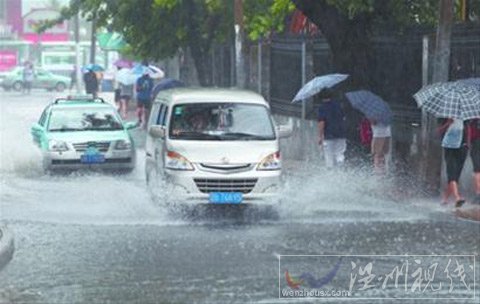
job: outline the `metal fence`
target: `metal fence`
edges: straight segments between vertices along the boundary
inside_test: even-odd
[[[386,100],[394,111],[393,138],[394,157],[412,162],[418,149],[416,145],[421,122],[421,114],[414,101],[412,95],[421,88],[425,78],[431,78],[432,69],[423,66],[424,44],[424,36],[429,38],[428,56],[431,67],[435,33],[434,28],[415,28],[405,31],[401,34],[384,32],[374,34],[372,38],[373,65],[371,70],[372,90]],[[335,68],[332,62],[332,55],[327,42],[323,37],[308,38],[289,35],[273,37],[269,40],[247,45],[247,87],[262,94],[270,103],[273,113],[285,116],[298,118],[302,116],[302,108],[300,104],[292,104],[291,100],[303,83],[314,76],[335,72]],[[476,24],[464,24],[453,27],[451,47],[451,60],[452,66],[451,79],[470,77],[480,77],[480,26]],[[232,45],[224,45],[214,47],[211,56],[211,70],[214,86],[227,87],[235,85],[235,55]],[[362,115],[349,107],[349,103],[345,102],[348,121],[348,139],[353,147],[359,144],[358,125]],[[192,61],[188,54],[181,57],[180,76],[186,83],[196,84],[195,78],[202,75],[195,75]],[[305,112],[307,120],[315,121],[317,100],[313,99],[306,104]],[[316,128],[314,123],[299,125],[303,128]],[[314,134],[315,130],[306,130],[299,135]]]

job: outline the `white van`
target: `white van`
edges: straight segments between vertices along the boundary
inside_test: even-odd
[[[279,190],[282,165],[279,148],[279,138],[289,136],[291,128],[283,126],[275,127],[268,104],[263,97],[253,92],[234,89],[200,88],[177,88],[160,92],[153,103],[148,125],[148,131],[146,145],[146,178],[150,187],[155,184],[150,182],[155,178],[165,179],[168,188],[169,200],[177,200],[183,203],[238,204],[255,203],[271,205],[277,201]]]

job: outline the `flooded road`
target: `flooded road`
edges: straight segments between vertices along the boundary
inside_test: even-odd
[[[365,173],[352,170],[341,172],[325,172],[322,168],[286,159],[285,183],[282,206],[278,209],[278,219],[253,213],[211,218],[207,216],[193,219],[166,211],[160,202],[153,200],[146,188],[144,177],[143,133],[134,129],[134,136],[139,144],[137,169],[126,175],[79,172],[61,176],[44,174],[41,168],[39,152],[30,139],[30,127],[39,117],[44,107],[55,97],[54,93],[35,91],[31,96],[1,92],[0,97],[0,188],[0,220],[8,225],[15,235],[16,251],[13,260],[0,274],[0,303],[265,303],[290,302],[279,298],[279,285],[284,285],[284,269],[279,269],[279,256],[287,255],[479,255],[480,249],[478,238],[480,231],[478,223],[458,220],[435,202],[421,200],[395,201],[378,194],[378,182]],[[477,303],[469,292],[461,289],[461,282],[455,282],[458,291],[446,295],[451,298],[444,303]],[[292,261],[291,267],[307,267],[308,261]],[[382,297],[383,289],[370,290],[370,297]],[[400,303],[424,303],[425,299],[404,299]],[[335,282],[337,288],[349,286],[347,282]],[[354,303],[371,303],[373,300],[357,299]],[[406,297],[398,287],[398,297]],[[351,272],[350,264],[341,270]]]

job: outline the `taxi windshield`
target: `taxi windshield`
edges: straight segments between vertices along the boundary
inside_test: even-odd
[[[48,130],[53,132],[58,131],[60,132],[65,131],[81,131],[94,130],[99,131],[118,130],[122,130],[123,128],[122,124],[118,116],[113,109],[105,108],[64,108],[60,109],[52,109]]]

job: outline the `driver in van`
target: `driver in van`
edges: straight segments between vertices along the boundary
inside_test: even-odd
[[[188,122],[189,126],[189,131],[200,132],[205,130],[208,125],[208,122],[205,115],[201,112],[196,112],[198,113],[194,113],[189,117]]]
[[[174,135],[178,135],[183,132],[202,132],[206,129],[208,125],[208,121],[207,117],[204,112],[195,112],[190,114],[185,117],[184,121],[174,128],[172,132]]]

